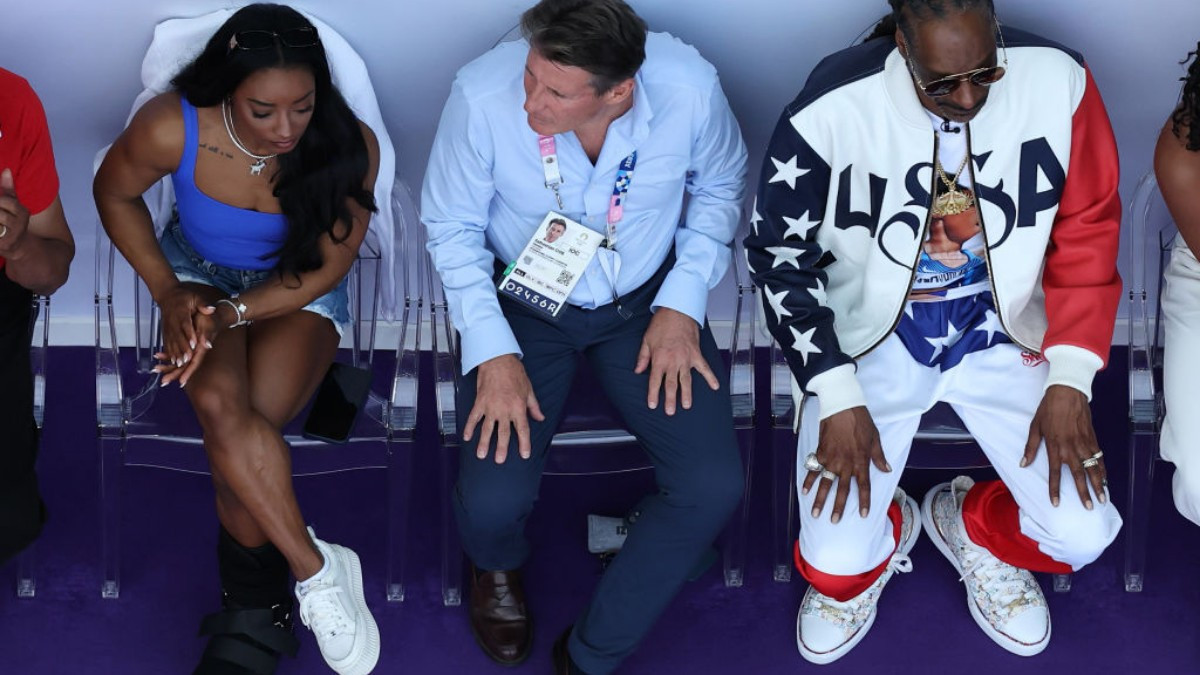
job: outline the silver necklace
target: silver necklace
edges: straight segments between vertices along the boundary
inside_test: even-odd
[[[275,158],[278,154],[262,155],[256,155],[245,148],[238,138],[233,127],[232,113],[228,108],[226,100],[222,100],[221,106],[222,110],[222,117],[226,131],[230,139],[240,151],[256,161],[250,165],[250,174],[255,176],[260,175],[266,164],[266,161]]]

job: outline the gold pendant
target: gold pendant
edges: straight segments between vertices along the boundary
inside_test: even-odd
[[[939,195],[934,202],[933,213],[934,217],[941,217],[957,215],[971,208],[971,200],[969,196],[957,190],[949,190]]]

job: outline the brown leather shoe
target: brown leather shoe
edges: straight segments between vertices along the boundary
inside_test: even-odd
[[[472,632],[478,644],[491,659],[503,665],[517,665],[526,660],[531,650],[532,630],[519,571],[501,571],[477,572],[472,568],[473,578],[469,611]]]

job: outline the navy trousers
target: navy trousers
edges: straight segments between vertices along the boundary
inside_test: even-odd
[[[0,268],[0,438],[0,560],[1,564],[30,544],[40,533],[44,519],[44,509],[39,495],[35,464],[37,449],[37,432],[33,414],[33,385],[30,361],[30,343],[31,293],[9,280],[4,270]]]
[[[652,411],[646,403],[650,375],[633,373],[642,340],[651,318],[650,306],[671,261],[649,282],[620,301],[634,316],[623,319],[612,304],[588,311],[567,305],[556,322],[503,297],[501,306],[523,352],[523,363],[546,421],[531,421],[532,458],[520,459],[514,432],[507,461],[497,466],[491,454],[483,460],[476,458],[476,440],[463,444],[454,505],[465,551],[480,570],[511,570],[521,567],[530,552],[523,528],[533,506],[552,437],[558,427],[580,353],[587,359],[608,396],[652,460],[658,491],[641,504],[644,508],[620,552],[605,573],[588,608],[577,621],[568,646],[573,659],[586,672],[599,675],[613,671],[634,649],[681,587],[695,563],[712,544],[741,498],[743,488],[742,467],[733,426],[727,373],[708,325],[699,334],[704,357],[720,380],[720,390],[712,391],[700,376],[693,374],[692,408],[666,416],[662,402]],[[458,403],[460,429],[476,399],[476,371],[470,372],[460,383]]]

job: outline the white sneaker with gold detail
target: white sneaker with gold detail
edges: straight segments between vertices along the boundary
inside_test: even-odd
[[[1041,589],[1032,573],[1004,562],[987,550],[969,540],[962,517],[962,504],[974,481],[968,477],[961,476],[950,482],[936,486],[925,496],[922,506],[922,515],[930,539],[957,570],[966,587],[968,608],[975,621],[991,639],[1008,651],[1023,656],[1033,656],[1044,650],[1051,636],[1051,623],[1047,604]]]
[[[884,571],[874,583],[859,595],[844,602],[826,596],[810,586],[803,599],[797,616],[796,633],[798,650],[804,659],[815,664],[828,664],[842,657],[861,641],[874,622],[879,597],[884,586],[894,574],[911,572],[912,564],[908,555],[916,541],[921,529],[921,521],[916,502],[897,487],[893,500],[901,508],[902,522],[899,542]]]

